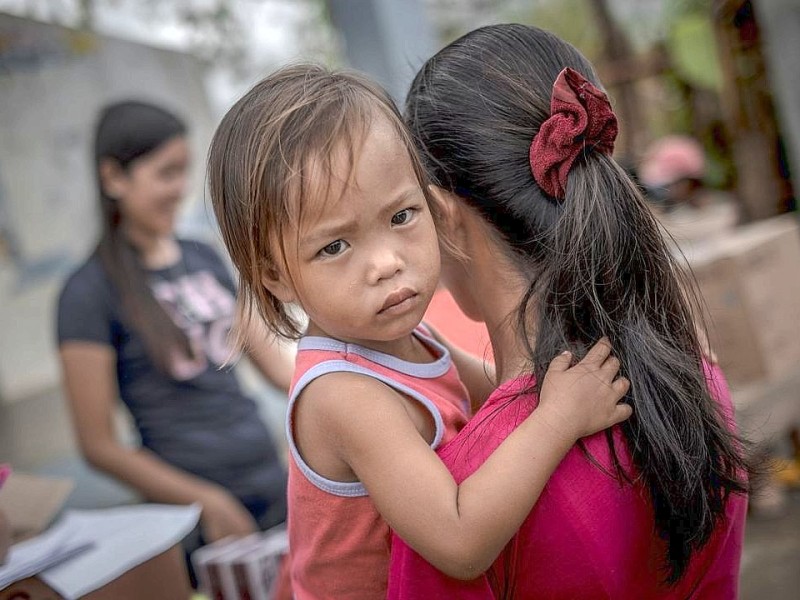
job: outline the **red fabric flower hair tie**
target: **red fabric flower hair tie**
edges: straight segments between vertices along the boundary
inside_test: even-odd
[[[553,86],[550,117],[542,123],[530,146],[529,156],[531,171],[536,182],[550,196],[563,200],[565,196],[567,176],[575,160],[582,151],[598,151],[609,155],[613,152],[614,142],[618,133],[618,123],[607,95],[572,68],[565,68],[559,74]]]

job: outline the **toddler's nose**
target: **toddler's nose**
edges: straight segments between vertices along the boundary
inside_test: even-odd
[[[402,270],[403,266],[403,261],[398,249],[387,244],[376,247],[372,259],[370,277],[371,283],[378,283],[384,280],[392,278]]]

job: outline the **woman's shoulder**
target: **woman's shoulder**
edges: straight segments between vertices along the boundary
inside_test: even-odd
[[[109,337],[107,328],[109,323],[114,320],[118,310],[111,282],[97,254],[90,257],[70,274],[62,287],[57,304],[57,331],[59,340],[73,339],[107,341]]]
[[[501,384],[490,396],[455,438],[439,449],[438,453],[443,461],[453,473],[457,481],[461,481],[477,469],[512,432],[531,414],[538,404],[538,394],[535,389],[535,382],[531,376],[523,376]]]
[[[497,428],[498,421],[513,429],[521,423],[538,406],[538,390],[534,377],[530,375],[523,375],[500,384],[489,397],[475,416],[485,417],[487,421],[494,420]]]
[[[93,253],[71,272],[67,277],[62,288],[61,294],[61,298],[77,295],[83,296],[87,294],[94,294],[106,292],[110,289],[111,283],[98,255]]]
[[[471,419],[468,428],[473,429],[478,433],[483,430],[490,430],[494,436],[506,437],[523,421],[531,414],[538,404],[538,393],[533,376],[525,375],[500,384]]]

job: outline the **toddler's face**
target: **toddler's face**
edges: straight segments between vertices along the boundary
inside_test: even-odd
[[[369,130],[351,174],[345,160],[335,168],[330,187],[330,200],[319,202],[320,208],[301,225],[299,239],[286,240],[286,250],[296,298],[308,315],[311,323],[309,331],[368,346],[373,342],[390,342],[409,334],[420,322],[436,288],[440,269],[440,257],[436,231],[431,214],[406,149],[391,125],[383,118],[376,118]]]

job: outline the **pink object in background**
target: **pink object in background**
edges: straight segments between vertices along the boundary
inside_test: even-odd
[[[12,472],[10,465],[6,464],[0,464],[0,489],[7,480],[10,476]]]
[[[639,177],[643,184],[654,187],[661,187],[670,185],[682,179],[693,179],[700,180],[704,177],[706,168],[704,152],[700,143],[695,139],[688,136],[676,135],[671,135],[660,139],[651,145],[642,159],[639,169]]]

